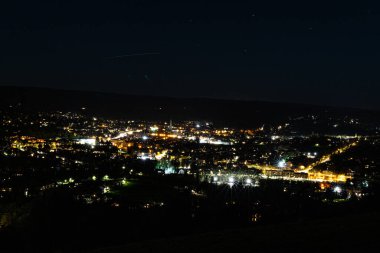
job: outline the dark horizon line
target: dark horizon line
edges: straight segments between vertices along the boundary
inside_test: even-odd
[[[122,95],[138,97],[147,97],[158,98],[175,99],[198,100],[208,100],[223,101],[246,102],[246,103],[253,102],[264,103],[279,104],[283,104],[304,106],[308,106],[328,108],[358,110],[374,112],[380,112],[379,108],[358,107],[338,105],[319,104],[311,103],[294,102],[286,101],[273,100],[267,99],[266,100],[260,99],[246,99],[218,97],[196,96],[197,97],[191,96],[192,97],[176,96],[154,95],[148,94],[130,93],[111,91],[95,90],[77,89],[55,88],[43,86],[33,86],[11,85],[6,85],[0,84],[0,88],[23,89],[36,89],[56,91],[75,92],[96,93],[114,95]]]

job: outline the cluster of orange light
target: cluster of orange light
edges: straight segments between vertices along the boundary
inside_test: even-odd
[[[349,179],[352,179],[352,177],[347,175],[342,174],[338,174],[327,171],[323,172],[308,172],[308,179],[317,181],[328,182],[345,182]]]
[[[113,145],[119,149],[126,150],[134,145],[133,144],[132,142],[128,142],[121,140],[113,140],[111,141],[112,145]]]
[[[322,182],[324,183],[320,183],[320,189],[323,190],[330,188],[330,184],[326,183]]]
[[[33,147],[38,148],[41,143],[43,145],[47,142],[43,139],[38,139],[33,137],[25,136],[17,137],[19,136],[15,136],[11,138],[12,140],[12,145],[11,143],[12,148],[18,148],[29,147]]]
[[[43,143],[46,141],[43,139],[38,139],[33,137],[25,136],[21,136],[19,139],[21,139],[23,141],[27,141],[31,143]],[[17,136],[11,138],[13,139],[13,138],[17,140],[18,138]]]
[[[155,137],[170,138],[180,138],[178,135],[174,134],[157,133],[151,133],[150,135]]]

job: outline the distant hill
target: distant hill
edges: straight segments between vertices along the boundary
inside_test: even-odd
[[[158,120],[208,120],[219,124],[249,127],[255,127],[265,123],[277,122],[285,120],[292,116],[294,117],[307,114],[320,114],[343,115],[348,114],[353,116],[358,115],[374,119],[379,118],[379,112],[375,112],[356,109],[338,108],[299,104],[252,101],[228,100],[200,98],[178,98],[132,95],[83,91],[61,90],[44,88],[24,87],[16,87],[2,86],[0,89],[0,107],[5,108],[10,105],[24,111],[50,111],[54,110],[71,111],[81,111],[81,108],[85,107],[87,112],[98,116],[119,117],[127,119]]]

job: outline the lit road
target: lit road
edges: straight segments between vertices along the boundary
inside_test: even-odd
[[[304,169],[295,169],[296,172],[303,173],[310,173],[308,172],[312,170],[317,166],[323,164],[329,161],[330,161],[332,156],[341,154],[345,152],[358,144],[358,142],[354,142],[347,145],[334,151],[330,154],[325,155],[321,157],[321,159],[311,164]]]
[[[347,175],[334,173],[329,171],[319,172],[311,172],[317,166],[325,163],[331,160],[332,156],[341,154],[345,152],[358,144],[358,140],[354,142],[349,144],[321,157],[320,159],[316,161],[304,168],[300,169],[289,168],[289,170],[293,170],[296,173],[304,173],[308,174],[307,179],[301,177],[300,180],[306,180],[324,182],[345,182],[353,177]],[[275,166],[269,165],[252,164],[247,166],[250,168],[254,168],[262,171],[265,176],[267,171],[283,171],[283,169]],[[285,179],[285,180],[290,178],[283,176],[279,178]],[[298,177],[294,177],[293,180]]]

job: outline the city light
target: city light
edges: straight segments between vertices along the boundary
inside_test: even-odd
[[[286,161],[283,159],[279,161],[277,165],[279,168],[285,168],[286,166]]]
[[[380,85],[379,75],[380,1],[330,1],[326,3],[279,1],[54,1],[7,1],[1,16],[2,70],[0,80],[0,252],[179,252],[289,252],[377,252],[378,245],[380,182]]]
[[[156,126],[151,126],[150,129],[151,131],[156,132],[159,128]]]
[[[79,138],[78,143],[82,145],[86,145],[95,146],[96,144],[96,139],[94,138],[87,138],[83,139],[80,139]]]
[[[333,190],[334,192],[338,194],[342,193],[342,188],[339,186],[335,186]]]

